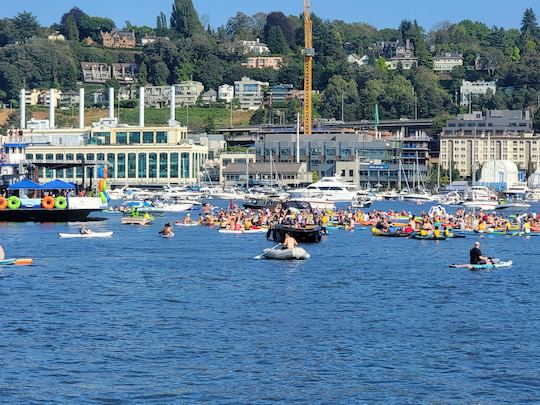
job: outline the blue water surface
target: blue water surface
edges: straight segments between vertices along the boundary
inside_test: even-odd
[[[474,237],[439,242],[372,237],[369,230],[335,230],[319,244],[305,246],[313,258],[304,262],[257,261],[252,258],[272,244],[261,235],[224,235],[211,228],[175,228],[176,238],[168,240],[156,235],[161,226],[175,217],[160,218],[150,227],[120,226],[120,216],[108,215],[108,221],[92,224],[94,230],[115,230],[113,239],[66,240],[57,238],[57,232],[77,232],[77,224],[0,224],[0,239],[9,257],[34,257],[33,267],[0,267],[0,402],[13,404],[54,403],[372,403],[532,403],[540,401],[540,323],[539,238],[488,236],[481,238],[483,253],[514,261],[513,268],[471,272],[447,267],[454,262],[466,262]]]

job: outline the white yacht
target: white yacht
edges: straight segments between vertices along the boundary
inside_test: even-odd
[[[467,194],[467,201],[464,202],[463,205],[468,208],[475,208],[485,210],[494,210],[498,203],[498,198],[497,193],[493,192],[488,188],[484,186],[473,186],[468,189]]]
[[[430,194],[425,191],[422,191],[418,192],[409,192],[405,194],[402,195],[402,199],[406,201],[423,201],[427,202],[436,200],[436,197]]]
[[[316,197],[314,196],[321,197],[333,202],[350,202],[356,199],[357,192],[357,188],[353,185],[346,184],[341,181],[339,177],[325,177],[320,180],[311,184],[305,188],[289,190],[288,192],[291,198]]]
[[[328,199],[322,196],[314,196],[312,197],[301,197],[293,198],[287,201],[294,202],[306,202],[311,205],[312,209],[321,210],[328,210],[335,211],[336,207],[335,202]]]

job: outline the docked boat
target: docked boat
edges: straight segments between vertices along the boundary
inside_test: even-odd
[[[335,202],[328,199],[321,195],[322,196],[304,197],[293,198],[288,201],[292,203],[297,202],[309,203],[312,209],[317,210],[326,210],[335,211],[336,207]]]
[[[510,214],[522,214],[527,213],[531,206],[530,204],[522,202],[509,202],[511,203],[506,203],[500,204],[495,207],[495,211]]]
[[[401,195],[401,198],[405,201],[413,201],[428,202],[435,201],[436,197],[430,194],[425,191],[421,191],[419,192],[411,192]]]
[[[480,209],[486,211],[494,210],[498,204],[498,198],[496,193],[492,191],[488,188],[483,186],[471,186],[467,192],[467,196],[466,200],[463,204],[464,207],[472,209]]]
[[[293,198],[317,197],[321,196],[326,199],[333,202],[352,202],[355,198],[357,194],[357,188],[353,185],[343,183],[339,177],[325,177],[320,180],[304,188],[289,190],[288,192],[292,199]]]
[[[253,198],[249,199],[243,204],[244,208],[253,210],[266,209],[274,210],[282,202],[280,199],[267,197],[261,198]]]
[[[43,184],[39,184],[27,179],[24,179],[8,187],[8,196],[0,198],[0,222],[71,222],[86,221],[91,212],[99,212],[107,207],[100,197],[77,197],[72,195],[75,190],[75,185],[58,180]]]

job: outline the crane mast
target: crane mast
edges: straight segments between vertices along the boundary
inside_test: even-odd
[[[315,52],[313,47],[312,24],[310,4],[310,0],[304,0],[304,38],[305,42],[304,55],[304,114],[303,118],[304,130],[304,134],[311,135],[312,133],[312,80],[313,58]]]

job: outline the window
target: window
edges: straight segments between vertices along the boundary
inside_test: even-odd
[[[66,169],[66,177],[69,178],[73,178],[74,174],[74,170],[73,168],[70,168]],[[65,158],[67,161],[71,161],[74,160],[74,156],[72,153],[68,153]]]
[[[170,174],[169,174],[171,178],[178,178],[179,176],[179,154],[177,153],[171,153],[170,156]]]
[[[78,166],[76,169],[76,177],[78,178],[82,178],[83,176],[83,170],[82,166]],[[76,160],[80,161],[84,161],[84,154],[82,154],[78,153],[77,155],[76,153]]]
[[[64,169],[56,169],[56,172],[55,177],[59,178],[63,178],[64,176]],[[62,154],[56,154],[55,159],[55,160],[60,161],[64,160],[64,155]]]
[[[138,177],[141,178],[146,178],[147,176],[147,154],[145,153],[139,153],[138,156]]]
[[[129,143],[132,144],[140,144],[141,142],[141,133],[139,132],[130,132],[129,135]]]
[[[159,177],[162,178],[167,178],[168,176],[168,154],[166,153],[160,153],[159,156]]]
[[[108,169],[108,177],[110,178],[114,178],[115,176],[116,163],[115,154],[111,153],[107,154],[107,160],[111,165]]]
[[[184,178],[189,178],[189,167],[190,161],[189,154],[187,153],[182,153],[181,156],[181,160],[180,164],[181,168],[181,177]]]
[[[136,178],[136,154],[134,153],[129,153],[128,156],[128,164],[127,162],[128,168],[128,178]]]
[[[116,135],[116,144],[127,144],[127,132],[117,132]]]
[[[145,132],[147,131],[143,132],[143,143],[146,144],[153,144],[154,142],[154,133],[152,132]]]
[[[157,154],[155,153],[150,153],[149,156],[149,178],[156,178],[157,176]]]
[[[125,178],[126,176],[126,157],[125,153],[119,153],[117,156],[117,177],[120,178]]]
[[[111,136],[110,132],[95,132],[92,137],[94,141],[93,143],[101,145],[110,145],[111,141],[110,143]]]
[[[167,132],[163,131],[158,131],[156,134],[156,143],[161,144],[167,143],[168,141],[168,137]]]

